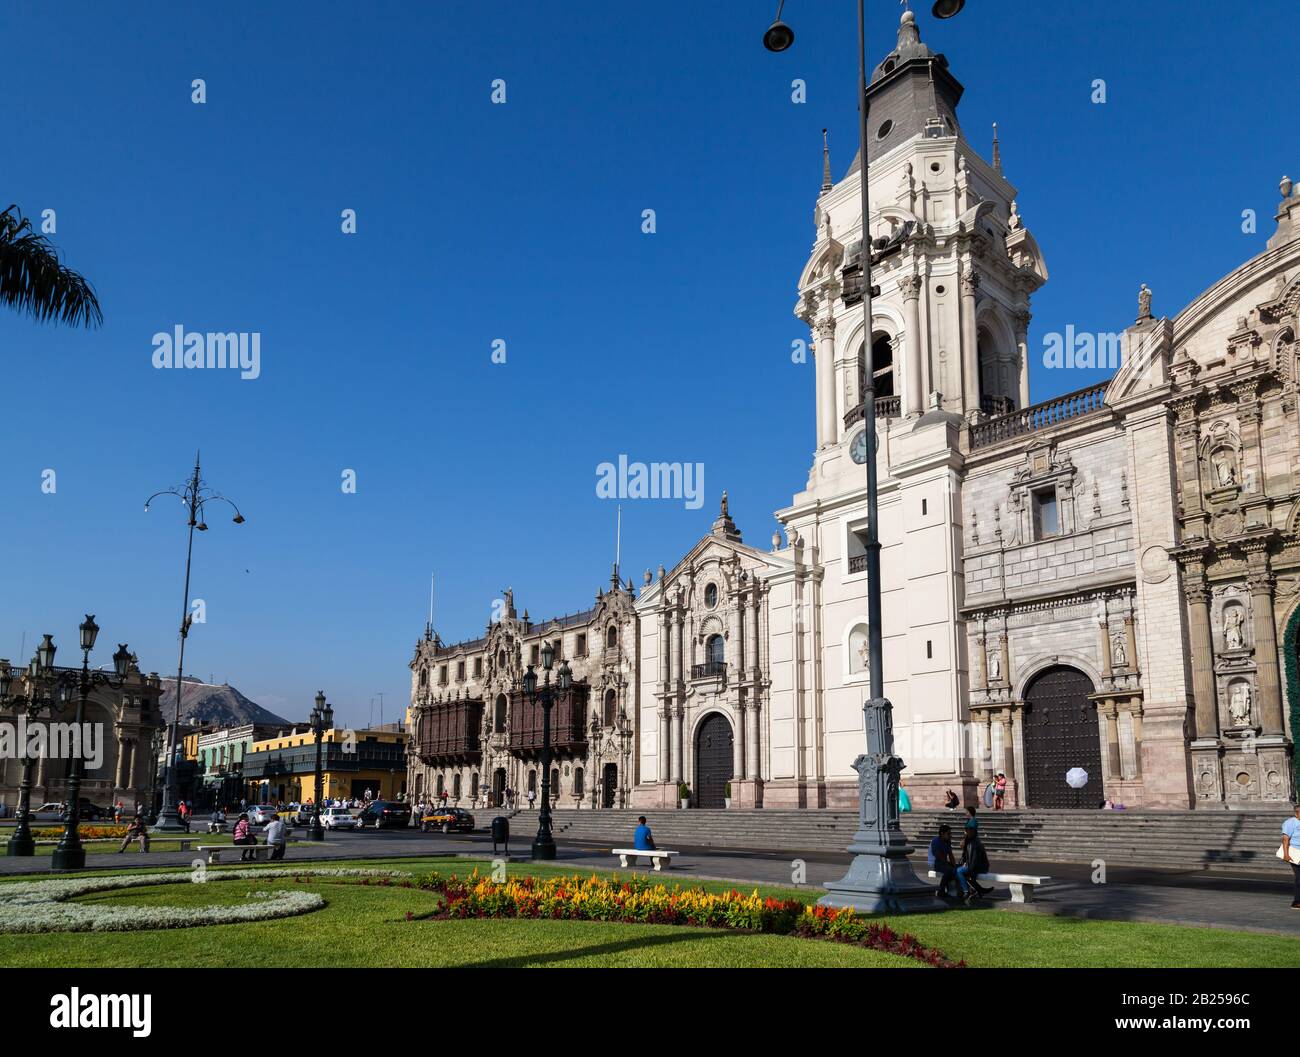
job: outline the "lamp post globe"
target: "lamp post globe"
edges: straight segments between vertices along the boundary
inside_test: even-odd
[[[965,5],[965,0],[936,0],[932,9],[932,13],[935,18],[943,20],[951,18],[961,12]]]

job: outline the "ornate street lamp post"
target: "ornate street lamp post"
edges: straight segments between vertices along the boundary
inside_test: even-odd
[[[86,706],[90,691],[95,687],[122,688],[132,656],[124,643],[113,655],[114,675],[89,670],[89,657],[94,647],[99,630],[93,615],[87,614],[79,629],[83,661],[80,672],[72,671],[55,674],[55,683],[76,690],[78,701],[74,728],[79,738],[84,729]],[[84,751],[78,751],[72,756],[68,795],[69,807],[65,815],[65,827],[59,843],[52,853],[51,866],[53,870],[74,870],[85,868],[85,851],[79,839],[80,805],[80,791],[84,770]]]
[[[333,708],[327,704],[323,691],[318,691],[315,700],[315,707],[311,714],[310,723],[315,739],[315,787],[313,819],[308,838],[313,841],[323,841],[325,836],[320,816],[321,808],[323,779],[322,756],[322,738],[325,731],[333,728]]]
[[[159,800],[159,761],[166,742],[166,729],[161,727],[155,730],[151,738],[152,756],[150,787],[150,802],[149,807],[150,825],[155,824],[160,809]]]
[[[554,645],[548,641],[541,648],[541,658],[545,675],[543,685],[539,694],[537,676],[530,663],[523,678],[524,690],[535,710],[539,698],[543,713],[543,728],[541,752],[542,782],[538,830],[532,845],[532,858],[536,860],[554,860],[557,853],[552,831],[550,776],[551,757],[550,742],[550,714],[554,703],[550,675],[555,655]],[[560,692],[568,692],[572,686],[572,675],[568,663],[564,660],[557,674],[557,687]]]
[[[915,876],[908,860],[910,849],[899,823],[898,782],[904,763],[894,752],[891,702],[884,696],[881,618],[880,549],[878,518],[877,441],[873,364],[868,363],[862,396],[867,447],[867,538],[865,544],[867,594],[870,700],[863,705],[867,751],[853,763],[859,777],[860,826],[848,848],[855,856],[844,879],[827,885],[821,905],[852,908],[862,913],[941,909],[933,889]],[[857,0],[859,67],[858,100],[860,145],[861,247],[863,342],[869,360],[872,348],[873,320],[872,249],[869,188],[867,72],[864,0]],[[763,39],[766,49],[782,53],[794,43],[794,32],[779,19],[784,0]],[[966,0],[936,0],[932,12],[937,19],[951,18],[961,10]]]
[[[185,829],[179,818],[176,807],[179,797],[176,769],[176,751],[183,690],[183,677],[185,644],[193,619],[189,612],[193,541],[195,531],[205,532],[208,528],[204,517],[206,504],[212,500],[228,503],[235,513],[232,519],[235,524],[242,524],[245,520],[238,507],[228,498],[212,491],[201,477],[200,460],[196,453],[196,462],[191,478],[181,488],[161,491],[150,497],[144,506],[147,513],[153,500],[162,495],[171,495],[180,498],[188,513],[188,537],[176,694],[174,717],[168,732],[168,747],[164,775],[163,804],[153,826],[153,832],[179,832]]]
[[[43,709],[60,710],[68,695],[66,690],[62,691],[64,702],[57,701],[45,683],[50,673],[45,667],[46,662],[52,667],[54,647],[51,637],[47,634],[41,647],[33,657],[27,669],[27,694],[14,696],[11,691],[14,675],[7,659],[0,659],[0,705],[8,705],[29,723],[35,720]],[[34,758],[27,750],[27,742],[25,738],[21,747],[23,761],[17,812],[17,827],[5,847],[8,856],[34,856],[35,844],[30,827],[30,799]]]

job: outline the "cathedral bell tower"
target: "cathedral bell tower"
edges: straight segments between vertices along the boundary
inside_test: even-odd
[[[938,408],[969,420],[1010,411],[1028,404],[1027,336],[1031,295],[1048,279],[1045,263],[1017,208],[1016,190],[1003,175],[995,125],[991,161],[986,161],[967,141],[956,114],[964,89],[950,71],[947,60],[922,43],[914,12],[903,13],[896,46],[874,70],[867,91],[873,282],[880,292],[874,297],[872,334],[864,335],[861,321],[863,232],[859,205],[860,156],[838,184],[830,180],[829,151],[824,145],[822,189],[815,208],[816,240],[800,281],[796,315],[811,327],[815,343],[818,453],[839,449],[854,442],[867,369],[873,370],[881,430]]]

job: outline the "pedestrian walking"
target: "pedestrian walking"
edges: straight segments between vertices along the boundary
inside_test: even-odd
[[[1293,804],[1293,816],[1284,821],[1282,828],[1282,842],[1277,855],[1289,864],[1293,872],[1294,886],[1292,909],[1300,911],[1300,801]]]
[[[530,810],[534,807],[535,795],[536,797],[535,790],[530,788],[527,794],[528,806]]]

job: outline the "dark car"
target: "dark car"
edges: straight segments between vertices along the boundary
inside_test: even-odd
[[[377,829],[392,827],[405,827],[409,825],[411,811],[409,806],[403,803],[386,801],[374,801],[364,808],[358,817],[358,827],[363,828],[370,826]]]
[[[84,821],[98,821],[113,817],[113,810],[99,807],[82,797],[79,802],[79,820]]]
[[[456,832],[473,832],[475,828],[475,817],[467,810],[456,807],[428,809],[421,818],[421,828],[424,833],[439,829],[444,833]]]

